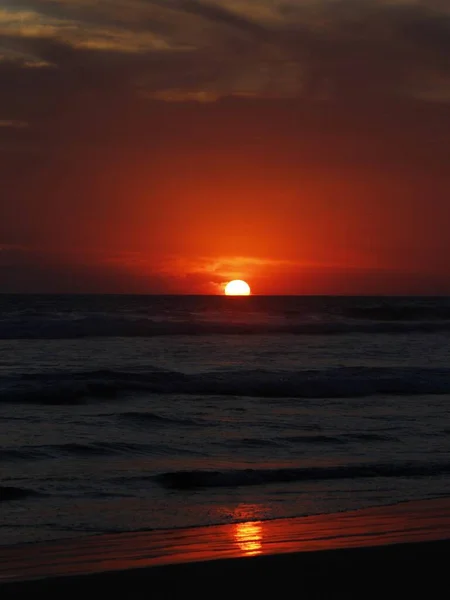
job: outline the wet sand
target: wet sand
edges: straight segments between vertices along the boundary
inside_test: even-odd
[[[53,597],[63,594],[92,594],[106,596],[116,593],[131,598],[183,598],[191,594],[198,598],[237,597],[362,598],[383,596],[394,599],[418,592],[434,598],[447,579],[447,560],[450,555],[450,497],[343,513],[186,529],[92,536],[40,544],[0,547],[0,597],[27,598],[41,593]]]

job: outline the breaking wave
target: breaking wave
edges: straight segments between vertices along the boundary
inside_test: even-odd
[[[15,321],[0,320],[0,339],[61,339],[126,337],[143,338],[162,336],[237,335],[271,335],[275,334],[304,335],[334,335],[356,333],[385,334],[398,334],[415,332],[430,333],[450,331],[450,318],[440,319],[436,316],[425,315],[425,319],[414,318],[413,313],[407,315],[398,314],[391,309],[380,310],[362,310],[349,318],[341,316],[315,315],[297,317],[287,316],[268,317],[263,315],[255,319],[233,321],[228,319],[197,321],[189,319],[177,321],[165,321],[142,318],[110,317],[106,316],[81,318],[77,320],[60,318],[39,318]]]
[[[0,339],[64,339],[94,337],[147,337],[173,335],[269,334],[314,335],[342,334],[356,332],[389,333],[450,331],[450,299],[443,297],[413,298],[363,297],[253,296],[233,301],[221,296],[104,296],[100,295],[56,296],[13,296],[3,295],[0,299]]]
[[[255,486],[279,483],[290,483],[323,480],[352,479],[386,477],[429,477],[450,474],[450,463],[435,464],[405,463],[403,464],[367,464],[325,467],[286,468],[282,469],[255,469],[216,471],[182,471],[163,473],[154,477],[159,484],[168,489],[187,490],[205,488]]]
[[[271,371],[261,370],[208,372],[188,375],[179,372],[150,369],[146,372],[98,371],[33,374],[4,378],[0,385],[0,402],[18,402],[51,405],[69,405],[120,397],[130,393],[174,394],[187,395],[242,396],[268,398],[308,398],[312,399],[329,398],[364,397],[379,395],[429,395],[450,393],[450,369],[430,368],[339,367],[326,369],[290,371]],[[122,414],[123,419],[161,423],[168,418],[149,413],[129,413]]]

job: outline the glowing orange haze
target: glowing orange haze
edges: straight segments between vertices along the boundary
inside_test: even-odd
[[[391,2],[355,2],[354,17],[359,27],[348,28],[347,2],[297,2],[284,0],[161,2],[89,2],[85,0],[2,0],[0,12],[0,186],[0,292],[222,293],[224,283],[232,278],[249,280],[254,294],[413,293],[450,293],[450,179],[449,160],[450,114],[448,66],[447,3],[442,0]]]
[[[437,159],[444,138],[439,129],[418,125],[416,112],[404,110],[387,117],[376,114],[364,120],[343,109],[325,124],[322,109],[291,102],[237,101],[219,102],[210,106],[156,103],[141,108],[142,112],[125,111],[113,103],[91,114],[74,102],[71,122],[57,122],[40,159],[45,169],[21,156],[7,155],[5,169],[11,207],[0,224],[0,242],[11,240],[11,248],[1,253],[0,266],[5,265],[0,284],[4,291],[37,291],[222,294],[224,284],[234,278],[248,281],[254,294],[310,294],[433,293],[450,292],[449,243],[447,228],[450,216],[448,180]],[[114,142],[105,143],[100,152],[87,133],[90,126],[107,138],[113,122],[116,126]],[[78,132],[74,122],[84,122],[86,127]]]

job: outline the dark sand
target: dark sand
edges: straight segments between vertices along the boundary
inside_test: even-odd
[[[69,594],[108,597],[115,593],[126,598],[226,598],[288,597],[309,598],[402,598],[418,593],[429,598],[447,597],[448,563],[450,556],[450,499],[446,498],[330,515],[187,529],[85,537],[54,542],[0,548],[0,598],[32,598],[40,593],[53,597]]]

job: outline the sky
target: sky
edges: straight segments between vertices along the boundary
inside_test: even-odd
[[[236,277],[247,280],[256,294],[450,294],[450,4],[443,0],[0,0],[0,292],[222,294],[224,283]]]

